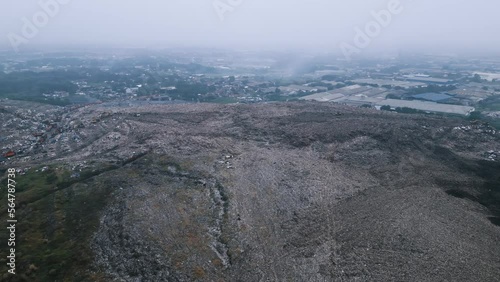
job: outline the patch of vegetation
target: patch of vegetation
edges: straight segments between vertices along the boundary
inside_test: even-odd
[[[489,117],[485,115],[480,111],[473,111],[475,112],[471,112],[467,118],[467,120],[472,121],[480,121],[488,123],[491,126],[495,128],[500,130],[500,119],[494,118]]]
[[[478,108],[482,110],[489,111],[500,111],[500,95],[493,95],[483,100],[478,103]]]
[[[48,72],[14,72],[6,74],[7,73],[0,72],[0,97],[21,100],[39,102],[57,105],[65,105],[69,103],[67,98],[46,98],[41,95],[52,93],[58,91],[66,92],[70,95],[75,94],[78,88],[76,84],[72,83],[71,80],[77,77],[76,73],[63,71],[52,71]]]
[[[407,107],[398,107],[393,110],[392,109],[389,105],[385,105],[381,107],[382,112],[383,111],[394,111],[398,113],[407,114],[423,114],[438,115],[441,113],[429,113],[424,111],[411,108]]]
[[[276,101],[283,102],[288,101],[295,100],[299,97],[302,97],[300,96],[294,95],[288,96],[284,96],[277,94],[274,94],[266,96],[266,99],[270,101]],[[301,95],[304,96],[306,95]]]
[[[175,84],[176,90],[169,91],[169,95],[173,98],[178,99],[191,101],[192,100],[196,100],[199,98],[199,94],[203,95],[216,90],[214,86],[208,86],[202,83],[190,83],[182,81]]]
[[[479,111],[474,111],[470,113],[468,117],[469,120],[481,120],[483,116],[481,112]]]
[[[229,97],[221,97],[215,98],[215,97],[213,98],[207,98],[205,102],[215,103],[222,104],[228,104],[235,103],[239,102],[239,100],[235,98]]]
[[[396,95],[396,94],[391,93],[387,95],[386,98],[389,99],[401,99],[401,96],[400,95]]]
[[[489,119],[488,121],[491,126],[499,130],[500,130],[500,120],[498,119]]]
[[[16,254],[18,258],[16,266],[16,272],[27,281],[73,281],[92,280],[86,271],[92,263],[93,256],[89,246],[89,240],[99,224],[99,211],[104,207],[111,192],[111,185],[93,180],[94,173],[86,174],[78,179],[70,179],[70,171],[60,167],[54,166],[43,172],[32,169],[24,175],[17,175],[16,194],[16,218],[18,222],[16,230]],[[6,210],[7,194],[3,193],[0,197],[0,209]],[[1,232],[0,239],[3,243],[7,241],[7,232]],[[8,214],[3,213],[0,218],[4,223]],[[1,271],[6,274],[6,264],[2,263]],[[5,187],[5,179],[1,185]],[[7,251],[5,246],[2,251]]]
[[[500,226],[500,217],[488,217],[488,220],[490,220],[490,222],[498,226]]]
[[[401,113],[407,114],[411,114],[426,113],[426,112],[419,110],[407,107],[397,107],[395,110],[396,112]]]
[[[391,106],[387,105],[383,105],[385,106],[381,106],[381,110],[386,111],[391,111],[392,110]]]
[[[71,104],[71,102],[66,98],[46,98],[42,96],[27,96],[15,94],[6,94],[2,96],[9,99],[14,100],[33,102],[52,105],[57,106],[66,106]]]

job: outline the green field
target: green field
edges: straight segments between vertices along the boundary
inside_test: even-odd
[[[16,187],[15,198],[17,223],[16,228],[16,276],[19,281],[71,281],[94,280],[85,272],[92,259],[92,254],[88,246],[91,236],[98,226],[98,211],[103,208],[111,191],[110,186],[93,180],[95,172],[82,173],[78,181],[70,178],[70,172],[61,167],[51,166],[48,170],[41,172],[33,168],[24,175],[16,174]],[[0,197],[0,210],[7,211],[7,193],[2,193]],[[2,266],[2,273],[7,273],[6,264],[6,258],[1,258]],[[7,232],[2,232],[0,236],[0,242],[7,242]],[[6,222],[8,213],[4,212],[0,216],[1,222]],[[7,187],[7,178],[1,180],[1,187]],[[6,243],[1,252],[7,253]],[[4,274],[2,281],[7,278]]]

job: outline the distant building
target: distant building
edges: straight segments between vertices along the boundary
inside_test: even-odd
[[[9,151],[3,155],[5,156],[3,157],[8,158],[13,157],[17,154],[13,151],[11,150]]]
[[[447,94],[437,93],[424,93],[422,94],[413,95],[412,98],[420,100],[423,100],[437,102],[442,102],[450,99],[455,97]]]
[[[448,79],[436,78],[429,77],[413,76],[407,76],[406,79],[407,81],[418,82],[429,84],[440,84],[442,85],[451,84],[454,82]]]

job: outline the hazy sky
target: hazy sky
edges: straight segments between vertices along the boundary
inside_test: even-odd
[[[168,47],[173,45],[251,48],[255,47],[276,48],[310,48],[337,51],[342,42],[355,46],[355,28],[365,29],[366,25],[374,19],[372,11],[386,10],[390,1],[400,2],[399,14],[393,14],[387,26],[374,31],[375,35],[363,49],[372,50],[406,48],[422,48],[500,50],[500,38],[498,34],[500,27],[500,1],[496,0],[334,0],[21,0],[0,0],[0,47],[10,48],[10,41],[16,40],[20,50],[27,47],[35,47],[42,44],[101,45],[128,47]],[[55,1],[66,2],[48,16],[44,18],[44,10],[40,4]],[[35,24],[38,31],[22,34],[27,24],[23,19]]]

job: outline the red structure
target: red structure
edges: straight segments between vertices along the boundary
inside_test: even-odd
[[[11,150],[12,151],[8,151],[8,152],[4,154],[4,157],[7,158],[15,156],[16,154],[15,152]]]

